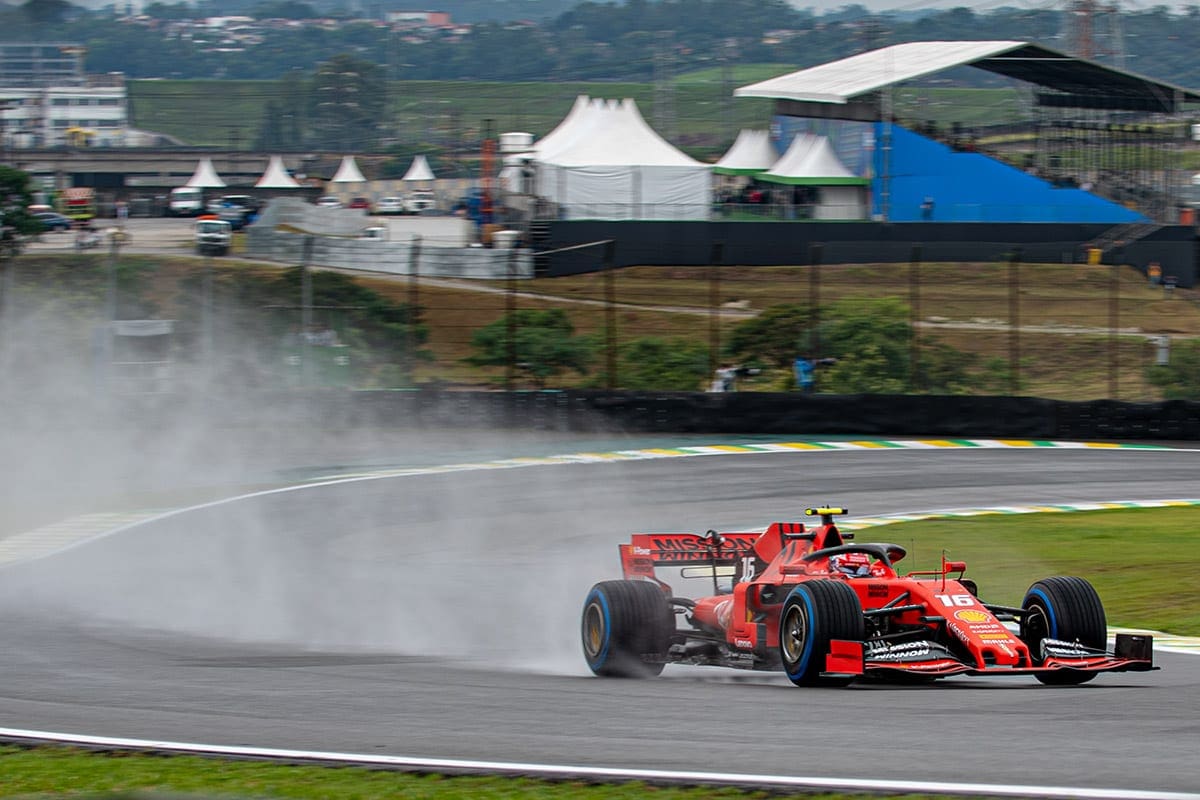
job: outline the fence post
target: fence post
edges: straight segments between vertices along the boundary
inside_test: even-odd
[[[517,333],[516,308],[517,290],[515,262],[516,248],[511,248],[508,253],[507,263],[506,300],[506,366],[504,384],[505,392],[513,391],[515,383],[515,373],[517,365],[516,338]]]
[[[910,392],[919,393],[924,387],[920,355],[920,335],[918,326],[921,318],[920,301],[920,283],[919,272],[922,256],[922,248],[920,244],[914,244],[911,251],[909,275],[910,321],[911,334],[910,353]]]
[[[709,282],[709,300],[710,312],[709,321],[710,325],[709,330],[710,361],[709,370],[710,375],[715,373],[720,363],[721,333],[720,329],[721,317],[720,289],[721,269],[723,261],[724,241],[713,242],[710,255]]]
[[[812,333],[810,338],[811,342],[812,356],[814,361],[822,357],[820,325],[821,325],[820,270],[823,254],[823,244],[814,242],[810,247],[809,298],[811,303]]]
[[[615,240],[608,240],[604,246],[603,265],[605,304],[606,373],[606,388],[610,390],[616,389],[618,385],[617,362],[617,333],[615,285]]]
[[[1118,250],[1111,268],[1109,292],[1108,337],[1108,361],[1109,397],[1114,400],[1119,399],[1119,296],[1121,262],[1123,261],[1123,252]]]
[[[420,318],[419,303],[419,268],[421,249],[421,235],[414,235],[410,247],[409,257],[410,261],[409,270],[408,298],[408,323],[406,330],[405,376],[409,387],[414,387],[416,383],[415,375],[416,365],[417,330]]]
[[[1020,289],[1019,270],[1022,253],[1021,248],[1015,248],[1010,255],[1009,274],[1009,317],[1010,333],[1009,337],[1010,379],[1010,391],[1013,396],[1019,395],[1020,389],[1020,306],[1019,297]]]

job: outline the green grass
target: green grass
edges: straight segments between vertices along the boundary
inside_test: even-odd
[[[181,798],[237,798],[315,800],[456,800],[461,797],[476,800],[633,800],[719,800],[723,798],[764,798],[772,796],[765,792],[747,792],[729,788],[654,787],[641,783],[599,784],[482,777],[427,776],[355,767],[302,766],[193,757],[113,753],[94,753],[72,748],[47,746],[32,748],[0,747],[0,798],[44,799],[72,797],[93,800],[177,800]],[[862,794],[805,794],[810,800],[849,800]],[[919,800],[915,794],[893,799]]]
[[[899,566],[904,570],[936,568],[944,549],[948,559],[968,562],[967,576],[977,580],[984,601],[1019,606],[1026,589],[1037,579],[1058,574],[1078,575],[1092,582],[1104,603],[1110,625],[1147,628],[1182,635],[1200,635],[1200,574],[1194,569],[1200,511],[1196,507],[976,517],[950,520],[903,523],[857,532],[858,541],[890,541],[908,548],[909,556]]]
[[[477,143],[486,120],[493,120],[495,132],[526,131],[541,136],[553,129],[568,113],[578,94],[609,99],[633,98],[648,121],[654,122],[654,85],[627,83],[526,83],[403,81],[389,85],[389,128],[400,143],[411,146],[424,142],[450,147]],[[133,127],[172,135],[187,144],[242,149],[252,149],[268,101],[276,98],[276,83],[271,81],[158,80],[128,82]],[[771,114],[771,100],[744,98],[729,104],[723,82],[682,82],[675,91],[674,102],[678,136],[682,144],[724,150],[741,127],[766,128]]]
[[[675,121],[675,130],[662,130],[655,122],[655,87],[649,83],[433,81],[397,81],[389,84],[389,128],[403,145],[427,142],[449,145],[478,140],[485,120],[493,120],[497,131],[527,131],[541,137],[561,121],[579,94],[612,99],[633,98],[648,121],[695,156],[722,154],[740,128],[766,128],[772,115],[773,101],[763,98],[730,98],[731,89],[790,72],[793,68],[783,64],[737,65],[728,84],[719,68],[690,72],[675,80],[671,116]],[[251,149],[268,101],[278,98],[279,82],[263,80],[134,80],[127,82],[133,127],[174,135],[186,144]],[[956,122],[968,125],[1018,121],[1019,110],[1015,92],[1007,89],[961,89],[902,87],[893,98],[895,113],[904,121],[923,123],[933,118],[944,130]]]

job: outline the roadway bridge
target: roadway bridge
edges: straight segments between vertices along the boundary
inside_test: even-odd
[[[303,176],[325,180],[332,177],[345,153],[320,152],[288,153],[224,150],[189,147],[159,148],[56,148],[9,149],[0,160],[33,175],[45,186],[52,178],[55,186],[89,186],[119,194],[126,189],[131,195],[140,190],[167,189],[187,183],[202,158],[210,158],[217,173],[231,188],[250,188],[261,177],[273,155],[280,155],[285,166],[299,179]],[[388,157],[382,155],[355,155],[360,167]]]

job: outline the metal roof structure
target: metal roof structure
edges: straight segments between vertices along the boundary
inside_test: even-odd
[[[1039,86],[1049,91],[1038,93],[1038,103],[1045,106],[1168,113],[1178,110],[1181,104],[1200,101],[1200,93],[1053,50],[1037,44],[1018,41],[931,41],[897,44],[737,88],[734,96],[770,98],[795,104],[824,104],[827,110],[819,116],[838,116],[830,106],[859,106],[856,118],[861,118],[863,103],[873,101],[875,93],[891,86],[957,67],[970,66]]]

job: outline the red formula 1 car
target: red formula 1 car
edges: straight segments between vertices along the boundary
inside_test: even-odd
[[[1118,633],[1113,651],[1106,650],[1106,616],[1092,584],[1079,577],[1049,577],[1033,583],[1019,608],[981,602],[964,563],[942,560],[941,569],[898,575],[894,565],[907,554],[902,546],[886,543],[853,543],[851,533],[840,533],[833,519],[847,510],[816,507],[805,511],[822,522],[811,529],[800,523],[774,523],[762,533],[636,534],[619,549],[625,580],[599,582],[589,591],[582,614],[582,644],[588,665],[597,676],[646,677],[659,674],[667,662],[761,670],[783,670],[795,685],[845,686],[864,676],[895,679],[930,679],[963,673],[977,675],[1032,675],[1044,684],[1080,684],[1105,671],[1152,671],[1152,638]],[[662,577],[698,580],[711,595],[692,598],[681,596]]]

